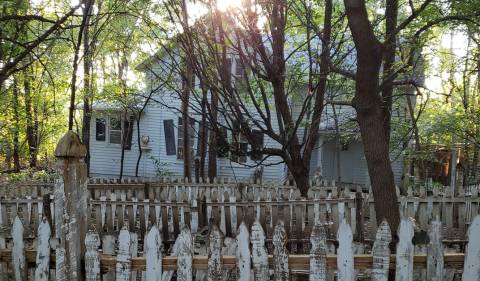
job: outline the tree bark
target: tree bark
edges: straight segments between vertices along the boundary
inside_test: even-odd
[[[14,170],[15,172],[19,172],[21,167],[20,165],[19,146],[20,148],[19,139],[20,122],[19,119],[20,119],[19,114],[19,96],[18,83],[16,78],[14,78],[13,85],[13,105],[14,117],[13,140],[13,156]]]
[[[217,148],[218,150],[217,141],[217,130],[210,129],[209,133],[208,166],[208,176],[211,182],[216,178],[217,174],[217,157],[218,153]],[[216,123],[218,118],[218,96],[215,91],[211,91],[211,99],[210,112],[212,123]],[[211,124],[210,128],[213,128],[213,124]]]
[[[390,140],[392,105],[393,101],[392,97],[393,93],[393,82],[396,77],[394,67],[395,60],[396,40],[395,33],[397,26],[398,4],[398,0],[387,0],[386,3],[385,19],[386,23],[386,30],[385,35],[386,39],[384,52],[383,79],[383,88],[382,92],[383,102],[383,116],[384,114],[383,125],[387,140]]]
[[[349,28],[352,34],[357,54],[356,89],[352,103],[357,113],[357,118],[360,128],[369,175],[375,201],[375,211],[377,215],[377,223],[381,223],[383,219],[387,220],[392,229],[397,229],[400,218],[394,181],[389,154],[389,145],[384,126],[384,115],[382,111],[382,98],[379,93],[379,78],[382,59],[382,46],[375,36],[369,19],[364,0],[344,0]]]
[[[82,130],[82,142],[86,148],[87,152],[86,156],[84,160],[86,164],[87,168],[87,175],[89,175],[90,169],[90,136],[91,110],[91,98],[93,93],[92,80],[91,76],[92,72],[92,54],[90,38],[89,33],[90,29],[89,25],[91,17],[91,13],[93,5],[94,0],[90,0],[90,5],[83,7],[83,11],[85,18],[86,16],[85,23],[86,21],[85,27],[83,31],[83,50],[84,54],[83,67],[84,71],[83,84],[84,89],[83,98],[83,107]]]
[[[182,103],[181,107],[183,126],[183,137],[182,135],[183,146],[184,177],[189,179],[191,179],[191,173],[192,161],[190,147],[190,130],[189,105],[190,94],[192,90],[193,75],[193,71],[191,53],[192,48],[188,47],[190,46],[188,37],[189,33],[184,31],[184,41],[186,53],[185,54],[185,69],[183,83]],[[188,16],[186,0],[182,0],[182,13],[184,26],[188,28]]]
[[[32,107],[32,100],[31,85],[30,81],[31,77],[30,68],[26,68],[23,73],[24,83],[24,97],[26,120],[26,136],[29,152],[29,166],[32,168],[36,167],[37,163],[37,152],[38,148],[36,132],[35,128],[35,124]]]

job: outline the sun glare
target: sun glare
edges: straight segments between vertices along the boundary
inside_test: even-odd
[[[241,0],[218,0],[217,3],[217,7],[220,11],[224,12],[230,9],[234,9],[241,8],[242,2]]]

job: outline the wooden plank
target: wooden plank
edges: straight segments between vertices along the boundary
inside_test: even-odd
[[[414,231],[413,224],[410,218],[402,217],[398,231],[399,241],[397,245],[396,262],[396,281],[413,281],[413,256],[414,248],[412,243],[412,239],[414,235]]]
[[[208,262],[207,277],[207,281],[220,281],[223,277],[223,262],[221,253],[223,244],[223,236],[217,226],[213,224],[211,232],[209,236],[209,249]]]
[[[345,281],[351,281],[355,280],[354,264],[352,243],[353,239],[353,235],[350,226],[347,222],[343,215],[344,213],[344,207],[343,203],[338,203],[338,213],[341,220],[338,229],[337,234],[337,238],[339,245],[337,252],[337,257],[338,279]]]
[[[326,232],[324,227],[319,224],[315,224],[313,227],[310,238],[310,241],[312,246],[310,252],[310,257],[309,280],[312,281],[326,281],[327,275],[327,266],[326,257],[327,251],[326,236]]]
[[[285,230],[284,224],[282,220],[279,220],[275,228],[273,236],[273,244],[274,248],[273,257],[274,281],[285,281],[289,280],[289,267],[287,249],[286,251],[287,234]]]
[[[145,238],[145,246],[146,268],[146,281],[160,281],[162,276],[162,265],[161,261],[162,257],[161,249],[162,243],[160,234],[158,229],[154,224],[148,232]]]
[[[442,233],[441,235],[442,228],[442,224],[440,220],[436,220],[431,222],[428,236],[429,235],[430,241],[428,245],[427,252],[427,269],[426,276],[427,280],[436,281],[443,281],[444,265],[443,256],[443,252]]]
[[[49,245],[51,235],[51,231],[50,226],[47,219],[45,217],[39,226],[38,231],[38,240],[37,253],[35,275],[35,281],[47,281],[49,277],[50,263],[50,243]]]
[[[27,274],[26,266],[25,249],[24,240],[23,242],[24,229],[23,225],[19,217],[17,215],[14,220],[12,231],[13,245],[11,253],[12,255],[12,262],[13,268],[14,280],[18,281],[22,281],[27,279],[26,272]]]
[[[450,268],[456,270],[462,270],[464,266],[465,253],[444,253],[444,260],[445,268]],[[291,270],[309,270],[309,265],[310,255],[289,255],[289,266]],[[354,255],[354,268],[360,270],[372,269],[373,260],[373,256],[366,254]],[[116,263],[117,257],[114,255],[100,254],[101,266],[101,272],[104,273],[108,272],[115,273]],[[162,260],[162,269],[165,271],[177,269],[177,259],[176,252],[171,252],[172,256],[165,256]],[[207,270],[208,256],[203,255],[193,256],[193,269],[198,270]],[[146,269],[146,261],[145,257],[131,258],[132,270],[138,271],[142,271]],[[427,254],[417,254],[413,256],[414,268],[426,268],[427,264]],[[225,268],[232,269],[236,267],[236,256],[223,255],[222,260]],[[11,262],[12,254],[12,249],[0,249],[0,262]],[[333,255],[327,255],[327,269],[333,270],[337,269],[337,256]],[[25,255],[27,264],[34,264],[36,260],[36,250],[27,250]],[[396,259],[395,255],[390,255],[390,268],[395,268],[396,264]],[[268,255],[269,266],[273,265],[273,255]],[[54,263],[58,258],[55,254],[51,254],[50,260]]]
[[[373,260],[374,260],[372,268],[372,281],[387,281],[388,279],[389,268],[390,260],[390,252],[389,245],[392,238],[390,228],[386,220],[384,220],[380,225],[377,230],[376,237],[372,250],[373,254]]]
[[[236,235],[237,245],[237,250],[236,254],[237,262],[237,271],[238,281],[251,281],[251,259],[249,243],[249,233],[245,223],[242,222],[239,227],[237,237]]]
[[[116,281],[129,281],[130,279],[131,264],[130,253],[130,244],[131,242],[130,237],[130,233],[125,225],[120,232],[119,236],[117,257],[116,266]]]
[[[261,225],[257,219],[253,224],[251,228],[251,233],[252,255],[252,259],[254,275],[254,281],[262,281],[269,280],[268,254],[265,245],[265,241],[266,237]]]
[[[134,232],[130,232],[130,257],[133,258],[138,256],[138,234]],[[135,271],[131,271],[131,280],[136,280],[137,274],[137,272]]]
[[[468,230],[468,234],[469,242],[465,252],[465,260],[463,272],[463,280],[467,280],[478,281],[480,280],[480,239],[477,238],[480,234],[480,215],[477,215],[473,220],[471,225]]]
[[[85,240],[86,249],[85,260],[85,265],[86,281],[101,281],[100,272],[100,257],[98,252],[98,248],[100,245],[100,238],[98,234],[95,229],[88,230]]]
[[[103,253],[109,255],[113,255],[115,252],[115,239],[113,235],[104,235],[102,238],[102,249]],[[106,281],[113,281],[115,278],[115,272],[109,272],[103,275],[103,280]],[[115,264],[114,267],[115,269]]]
[[[191,233],[188,227],[184,226],[181,231],[177,239],[178,243],[177,251],[177,281],[191,281],[193,277],[193,241]]]

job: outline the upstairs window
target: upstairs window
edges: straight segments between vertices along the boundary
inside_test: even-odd
[[[96,118],[96,128],[95,135],[96,141],[105,141],[106,139],[106,119],[104,118]]]
[[[233,74],[238,78],[243,78],[245,74],[245,70],[243,64],[242,66],[242,61],[238,58],[236,58],[235,61],[235,67],[232,71]]]
[[[121,118],[117,117],[110,117],[110,124],[109,131],[110,139],[110,143],[115,144],[121,144],[122,130],[122,125]]]
[[[182,117],[179,117],[178,122],[178,143],[177,148],[178,146],[177,155],[177,159],[184,159],[183,135],[185,128]],[[191,117],[189,120],[189,126],[186,126],[189,131],[189,148],[191,153],[190,154],[192,157],[194,154],[194,142],[195,138],[194,133],[195,120]]]
[[[169,120],[163,120],[164,128],[164,134],[166,146],[166,155],[175,155],[176,153],[175,138],[174,127],[174,123],[172,119],[167,119]]]
[[[127,119],[124,120],[123,132],[124,140],[124,147],[126,150],[130,150],[132,145],[132,137],[134,120],[134,116],[130,115]]]
[[[233,123],[232,134],[232,152],[231,159],[233,162],[244,163],[247,161],[248,143],[247,139],[245,137],[240,131],[240,125],[238,122],[234,122],[236,123]]]
[[[262,160],[263,156],[261,152],[264,146],[264,136],[262,132],[258,130],[253,130],[252,133],[253,141],[252,146],[252,150],[251,157],[250,155],[251,160],[258,161]]]
[[[223,127],[220,127],[218,133],[216,136],[216,140],[218,156],[219,158],[223,158],[228,157],[229,151],[229,146],[227,138],[227,129]]]

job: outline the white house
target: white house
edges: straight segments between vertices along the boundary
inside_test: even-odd
[[[141,144],[142,156],[138,166],[138,177],[153,177],[161,175],[183,176],[183,161],[182,132],[184,125],[179,110],[181,102],[177,93],[156,89],[155,72],[162,73],[162,63],[154,56],[141,64],[137,69],[145,72],[147,88],[144,92],[155,92],[145,107],[140,119],[140,135],[133,119],[120,108],[99,103],[94,105],[90,128],[90,166],[91,176],[119,177],[122,151],[120,138],[125,137],[128,144],[124,152],[123,175],[128,177],[135,176],[139,149],[137,135],[141,136]],[[337,139],[332,105],[327,105],[324,110],[320,127],[320,136],[311,161],[310,177],[320,177],[324,179],[364,185],[369,183],[368,172],[357,125],[348,131],[341,132],[342,138]],[[219,153],[217,160],[217,176],[241,179],[248,179],[254,177],[257,161],[253,156],[236,156]],[[274,156],[267,159],[261,166],[263,179],[284,182],[288,177],[288,170],[281,158]],[[191,128],[191,142],[192,160],[198,155],[199,127],[201,118],[192,114],[189,124]],[[354,122],[355,113],[352,107],[336,105],[335,112],[339,123]],[[392,163],[396,184],[400,183],[403,171],[403,161],[392,152]],[[260,145],[278,147],[278,144],[267,136],[259,135]],[[251,150],[251,145],[240,139],[238,144],[241,150]],[[235,73],[236,61],[231,62],[232,73]],[[232,134],[226,133],[228,141],[232,142]],[[126,131],[132,132],[127,136],[121,136]],[[291,105],[295,113],[295,102]]]

